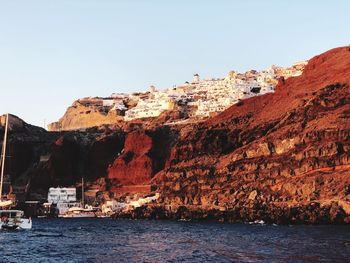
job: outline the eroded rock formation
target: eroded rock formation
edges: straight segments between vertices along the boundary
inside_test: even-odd
[[[172,142],[176,140],[177,132],[167,127],[164,127],[153,130],[139,130],[133,131],[127,134],[123,151],[114,161],[112,165],[108,169],[108,178],[112,181],[112,185],[116,186],[135,185],[149,185],[151,180],[155,174],[164,168],[169,156]]]

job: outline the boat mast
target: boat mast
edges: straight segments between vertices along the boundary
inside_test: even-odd
[[[84,179],[82,176],[82,203],[84,209]]]
[[[8,122],[9,116],[7,112],[6,116],[6,120],[5,131],[3,143],[2,152],[1,168],[1,172],[0,189],[0,202],[2,199],[2,191],[3,187],[4,171],[5,162],[6,154],[7,135],[8,131]]]

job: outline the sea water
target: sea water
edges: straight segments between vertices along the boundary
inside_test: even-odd
[[[33,219],[33,229],[24,231],[0,231],[0,262],[320,262],[350,262],[350,226],[282,226],[258,224],[235,224],[200,222],[187,222],[143,220],[90,219]]]

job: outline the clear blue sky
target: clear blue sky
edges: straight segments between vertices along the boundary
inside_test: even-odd
[[[268,0],[264,1],[186,0],[126,0],[122,1],[112,0],[48,0],[44,1],[28,0],[0,0],[0,113],[10,112],[17,115],[32,124],[43,126],[45,119],[47,123],[57,120],[75,99],[87,96],[107,96],[114,92],[128,92],[144,90],[152,84],[159,88],[164,88],[190,80],[193,73],[199,73],[203,78],[224,76],[231,69],[242,71],[254,68],[262,69],[272,64],[287,66],[298,60],[306,59],[334,47],[350,44],[350,1],[292,1]]]

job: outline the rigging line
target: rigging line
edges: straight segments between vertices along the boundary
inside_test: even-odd
[[[1,166],[1,170],[0,187],[0,201],[2,198],[2,190],[3,186],[4,168],[5,164],[6,148],[7,139],[8,125],[9,116],[7,112],[6,117],[5,133],[4,137],[2,151],[2,156],[1,161],[2,159]]]

